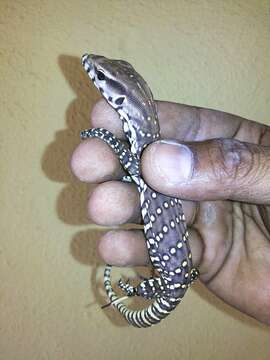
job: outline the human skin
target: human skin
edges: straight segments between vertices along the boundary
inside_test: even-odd
[[[210,291],[230,305],[264,323],[270,325],[270,127],[232,115],[217,111],[167,102],[157,102],[162,141],[154,142],[146,148],[142,155],[141,161],[143,177],[150,186],[157,191],[184,199],[183,204],[190,235],[190,243],[194,265],[200,269],[200,280]],[[121,178],[124,174],[117,157],[105,143],[98,139],[88,139],[78,145],[71,158],[71,170],[81,181],[98,184],[88,199],[88,215],[96,224],[108,226],[129,223],[141,224],[139,197],[135,184],[120,182]],[[107,263],[118,266],[150,265],[142,230],[119,230],[106,232],[101,238],[98,247],[101,258]],[[104,100],[100,100],[93,108],[91,116],[91,127],[103,127],[113,132],[117,137],[124,139],[121,123],[117,114]]]

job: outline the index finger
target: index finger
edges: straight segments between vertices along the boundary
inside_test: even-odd
[[[262,134],[268,126],[249,120],[245,119],[239,116],[230,114],[220,111],[163,101],[156,101],[161,133],[161,138],[172,138],[181,141],[199,141],[216,138],[234,138],[245,142],[259,143],[256,134]],[[126,138],[122,130],[122,125],[118,115],[114,109],[103,99],[97,102],[92,111],[91,117],[92,121],[92,127],[103,127],[114,133],[118,138],[122,139]],[[255,134],[252,138],[250,134]]]

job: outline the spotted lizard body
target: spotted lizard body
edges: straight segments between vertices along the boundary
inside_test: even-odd
[[[108,130],[101,128],[88,129],[81,132],[81,139],[96,137],[106,142],[118,157],[121,164],[128,174],[129,179],[135,182],[139,191],[141,211],[143,221],[146,244],[151,262],[158,276],[143,280],[138,286],[134,287],[120,279],[118,284],[128,297],[137,295],[154,301],[147,308],[140,310],[130,310],[115,293],[111,284],[111,266],[107,264],[104,274],[104,285],[111,304],[115,306],[131,325],[138,327],[147,327],[157,323],[171,312],[181,300],[190,284],[198,277],[199,273],[193,266],[191,253],[188,238],[188,232],[180,199],[166,196],[153,190],[146,184],[141,176],[140,161],[141,152],[150,143],[160,138],[160,132],[156,106],[150,89],[145,81],[134,69],[130,64],[124,61],[108,59],[102,56],[85,54],[82,58],[82,64],[92,81],[106,100],[118,113],[123,125],[123,131],[131,147],[118,139]]]

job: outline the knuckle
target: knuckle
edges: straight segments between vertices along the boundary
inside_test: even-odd
[[[215,178],[220,182],[224,183],[225,182],[229,185],[235,183],[236,180],[239,185],[245,185],[249,181],[255,178],[259,170],[258,158],[256,155],[256,151],[246,144],[237,140],[231,139],[218,139],[214,141],[213,147],[210,150],[210,159]]]

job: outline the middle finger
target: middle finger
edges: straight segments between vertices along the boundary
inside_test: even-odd
[[[108,181],[97,186],[91,194],[88,201],[88,215],[94,222],[100,225],[109,226],[122,225],[120,224],[130,223],[141,224],[142,222],[140,207],[139,195],[137,188],[134,184],[119,182],[121,181]],[[194,219],[196,211],[196,203],[191,201],[182,201],[183,208],[188,225],[191,225]]]

